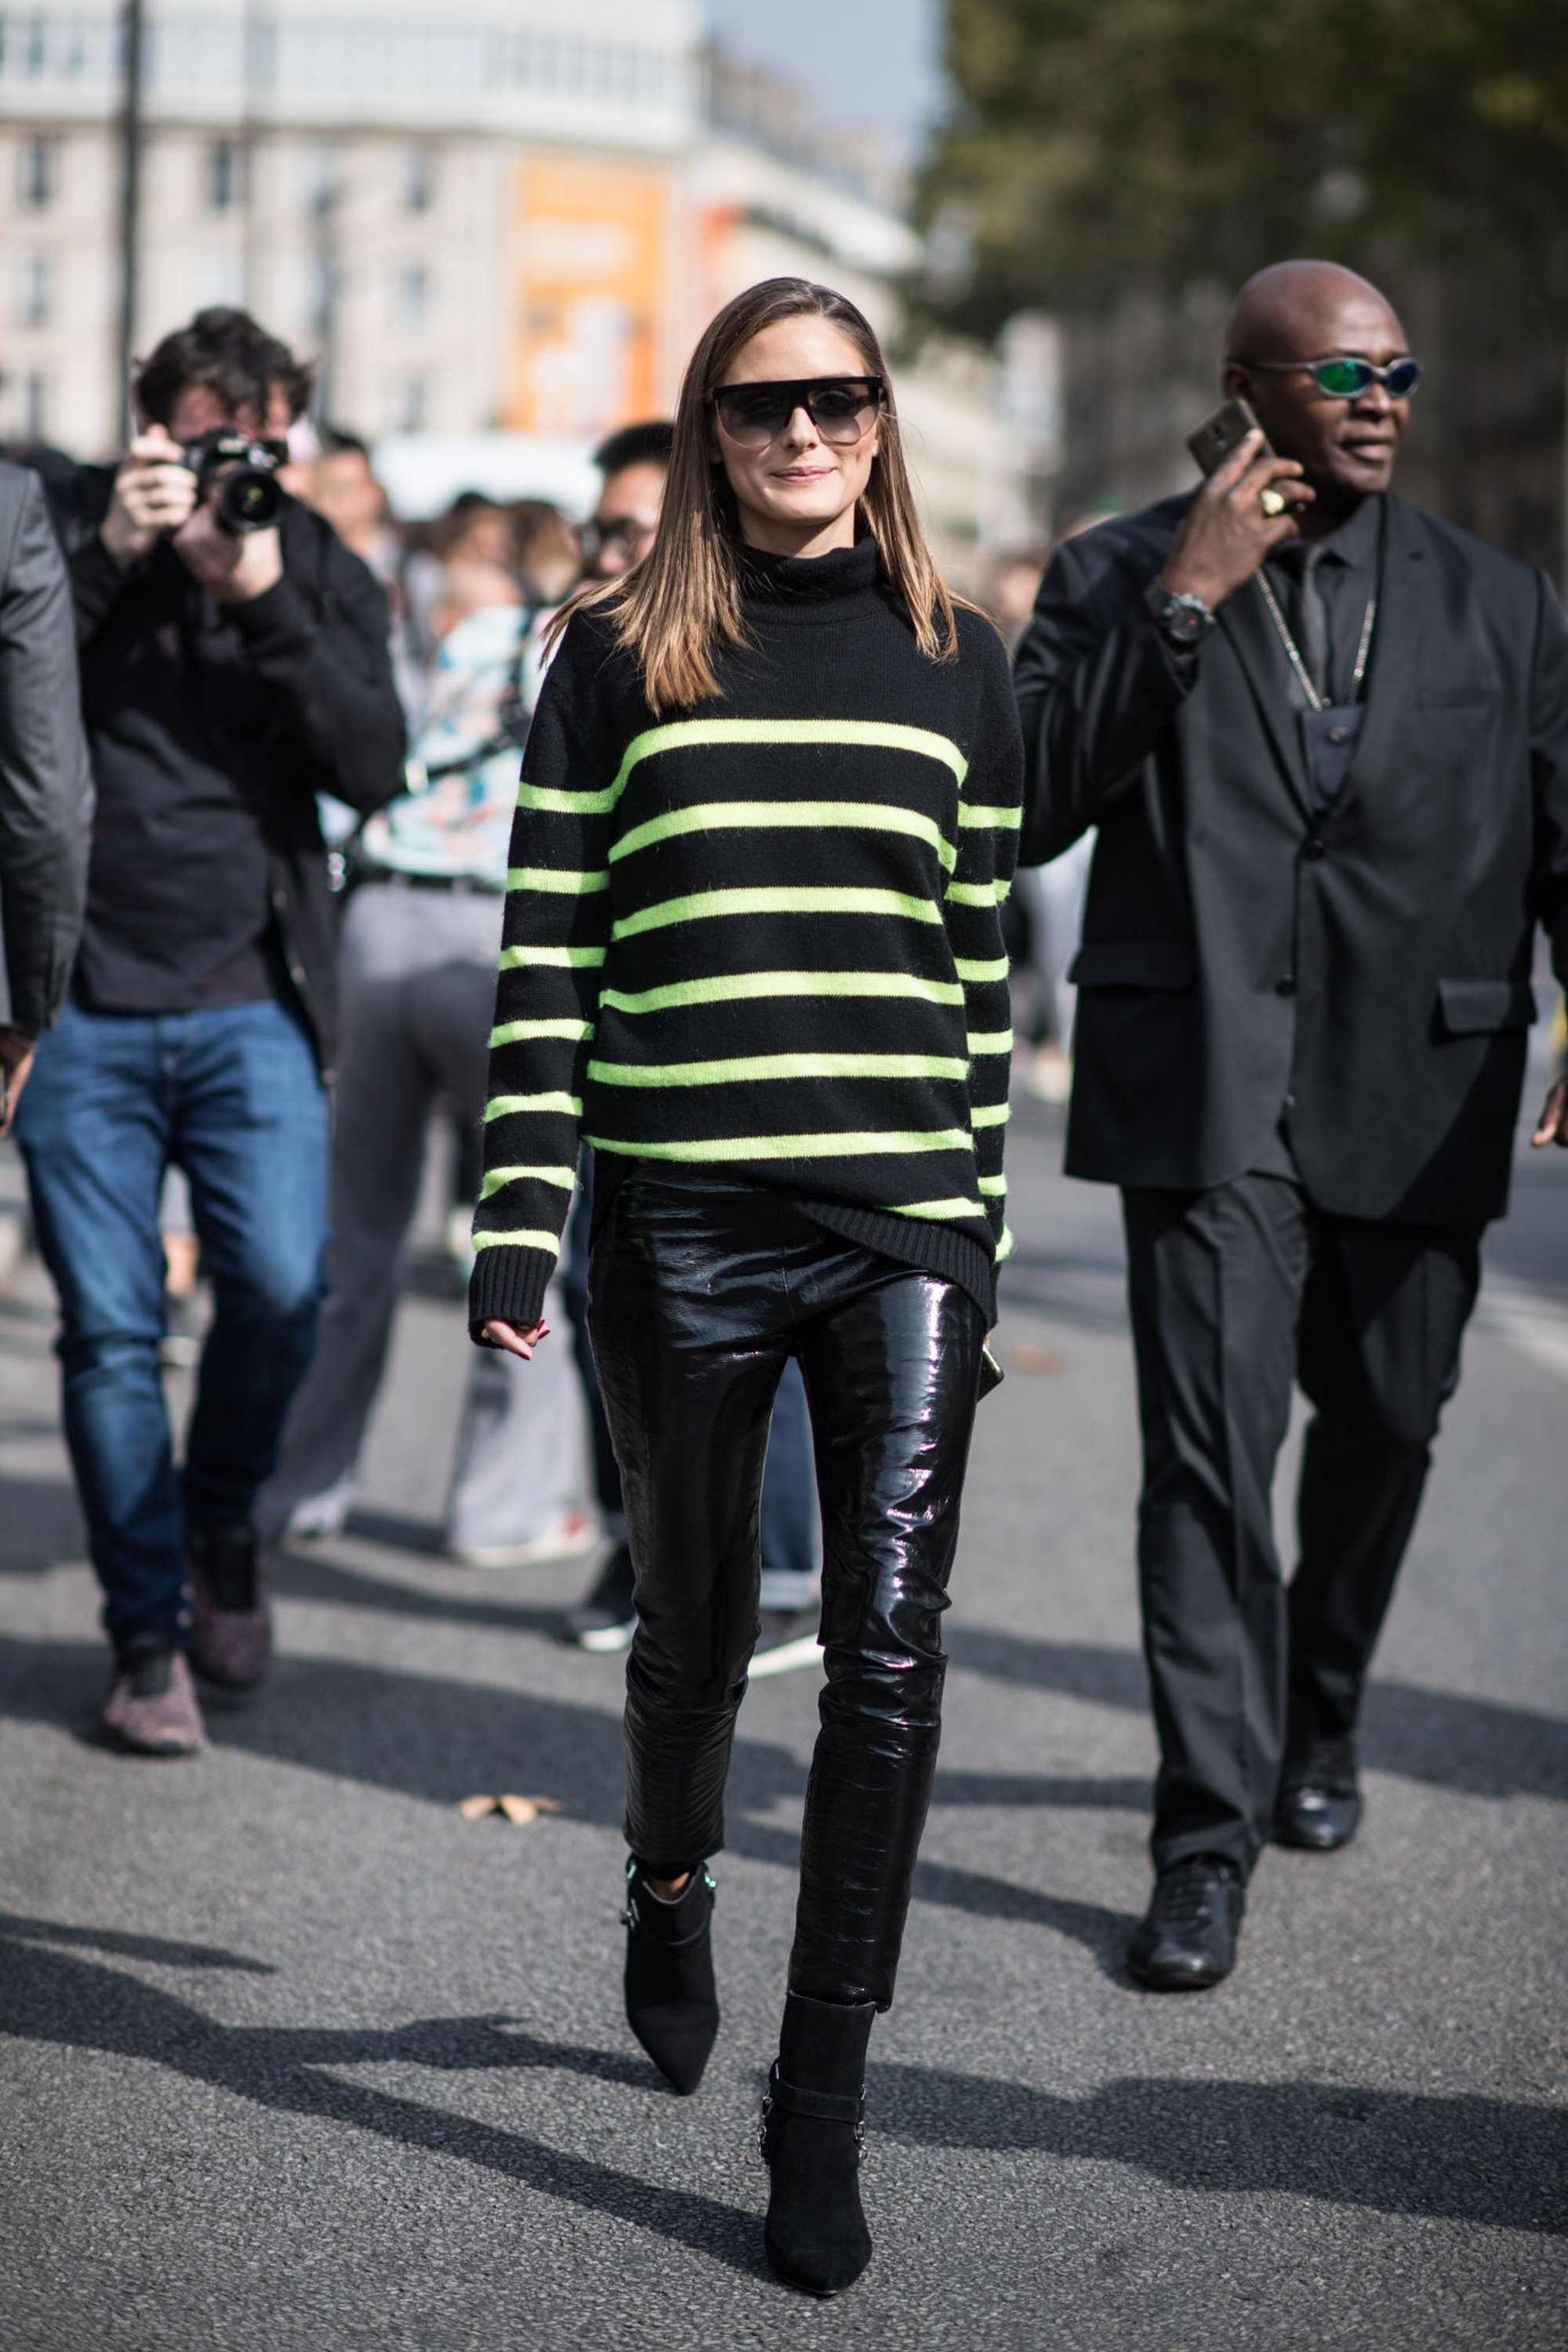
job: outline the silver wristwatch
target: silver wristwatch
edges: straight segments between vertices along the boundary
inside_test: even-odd
[[[1168,646],[1179,653],[1189,653],[1194,650],[1215,623],[1215,615],[1206,603],[1197,595],[1170,591],[1157,578],[1147,592],[1146,602],[1157,629]]]

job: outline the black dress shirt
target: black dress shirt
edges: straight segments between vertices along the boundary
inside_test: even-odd
[[[1382,497],[1368,496],[1335,529],[1313,543],[1292,540],[1275,549],[1266,561],[1268,577],[1309,674],[1325,702],[1339,703],[1351,700],[1355,661],[1369,602],[1377,593],[1383,531]],[[1307,699],[1291,674],[1301,704]]]

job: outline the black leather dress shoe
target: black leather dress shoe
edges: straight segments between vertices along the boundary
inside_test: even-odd
[[[1354,1781],[1305,1779],[1282,1787],[1277,1803],[1273,1833],[1275,1842],[1283,1846],[1321,1853],[1333,1852],[1348,1844],[1356,1833],[1363,1814],[1363,1799]]]
[[[1208,1989],[1228,1975],[1234,1964],[1237,1940],[1245,1906],[1245,1886],[1240,1868],[1221,1857],[1202,1854],[1185,1859],[1159,1874],[1151,1905],[1129,1950],[1129,1967],[1134,1978],[1149,1989],[1172,1991]]]

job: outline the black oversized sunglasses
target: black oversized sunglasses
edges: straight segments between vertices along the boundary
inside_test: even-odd
[[[1406,356],[1381,368],[1360,357],[1333,357],[1308,362],[1240,362],[1237,364],[1259,372],[1308,373],[1321,391],[1333,399],[1355,399],[1375,383],[1382,384],[1393,400],[1406,399],[1417,389],[1423,373],[1419,361]]]
[[[730,384],[715,387],[709,396],[720,426],[728,438],[743,447],[758,450],[781,436],[797,408],[805,408],[823,442],[844,447],[858,443],[881,410],[886,386],[880,375]]]

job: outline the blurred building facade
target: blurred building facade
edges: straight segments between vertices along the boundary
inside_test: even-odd
[[[321,366],[321,413],[369,436],[513,435],[591,439],[626,419],[668,409],[693,339],[721,301],[758,278],[789,271],[829,279],[858,301],[900,355],[900,392],[929,514],[955,578],[973,574],[984,543],[1027,536],[1037,521],[1049,456],[1008,390],[1006,362],[965,344],[905,345],[901,286],[921,261],[893,163],[842,132],[815,132],[791,85],[709,52],[698,0],[149,0],[137,350],[207,303],[240,301]],[[0,438],[46,439],[84,455],[113,447],[122,391],[117,381],[120,46],[115,0],[0,2]]]

